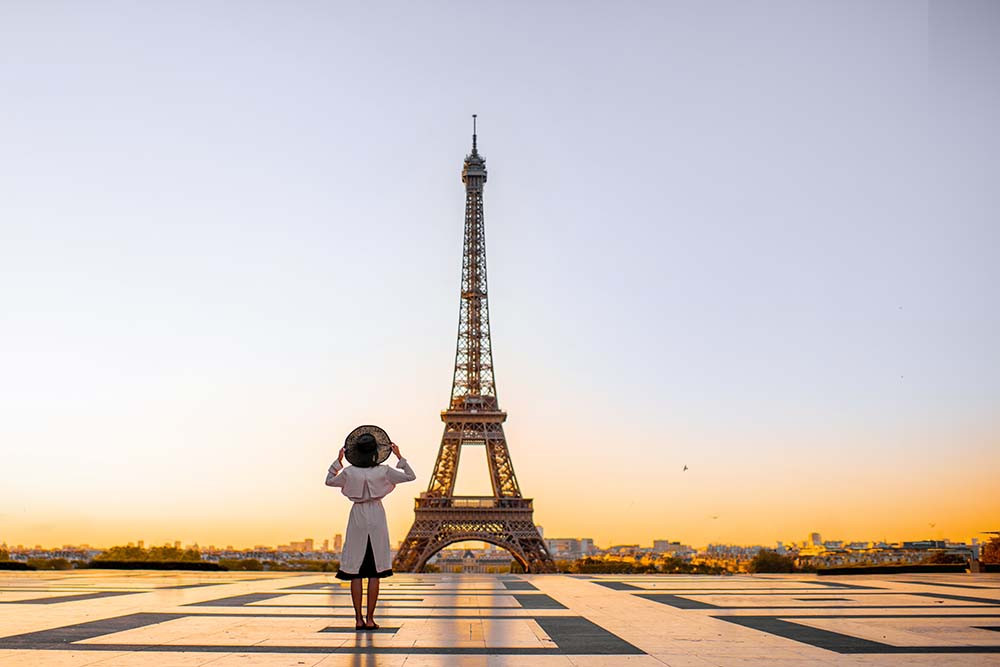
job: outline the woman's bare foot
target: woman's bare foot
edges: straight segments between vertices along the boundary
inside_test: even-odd
[[[379,629],[380,627],[372,618],[368,618],[365,624],[365,629],[370,630]]]
[[[357,616],[356,621],[356,631],[365,629],[366,625],[362,618]]]

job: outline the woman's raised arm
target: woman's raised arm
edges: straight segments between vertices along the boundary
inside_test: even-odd
[[[329,468],[325,484],[328,486],[339,487],[343,487],[346,481],[345,475],[340,474],[344,468],[342,463],[345,453],[345,449],[341,448],[337,459]]]
[[[399,459],[396,465],[398,469],[388,468],[387,473],[387,478],[391,483],[396,484],[416,480],[416,475],[405,459],[401,455],[398,446],[393,443],[391,445],[392,451]]]

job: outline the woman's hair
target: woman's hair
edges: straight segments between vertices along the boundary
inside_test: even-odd
[[[360,436],[357,441],[357,451],[359,455],[359,461],[355,464],[359,467],[374,467],[378,465],[378,444],[376,438],[372,435],[367,433]]]

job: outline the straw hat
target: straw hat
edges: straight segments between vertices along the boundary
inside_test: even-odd
[[[387,460],[391,452],[391,440],[386,432],[378,426],[370,425],[363,425],[354,429],[345,440],[345,456],[352,465],[363,467],[372,467],[382,463]]]

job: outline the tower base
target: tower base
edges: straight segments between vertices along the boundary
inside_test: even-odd
[[[528,573],[551,573],[557,570],[533,521],[532,499],[522,498],[459,496],[433,498],[423,497],[416,499],[415,520],[393,563],[393,570],[401,572],[419,572],[433,555],[450,544],[466,540],[486,542],[507,550]]]

